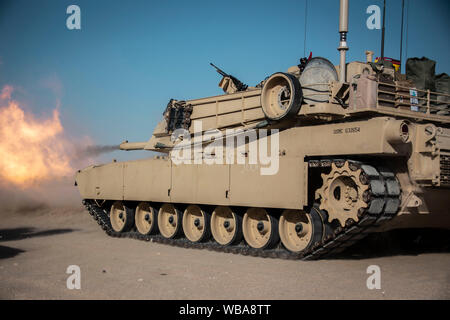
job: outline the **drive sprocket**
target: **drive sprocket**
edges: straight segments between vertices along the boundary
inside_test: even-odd
[[[359,165],[353,162],[347,161],[344,162],[332,162],[330,173],[321,175],[323,183],[321,187],[316,192],[315,196],[317,200],[320,199],[320,209],[327,211],[329,218],[329,222],[337,219],[343,228],[349,218],[358,221],[358,212],[368,207],[368,200],[369,186],[365,174]]]

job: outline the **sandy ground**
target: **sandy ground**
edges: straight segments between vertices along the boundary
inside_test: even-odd
[[[367,254],[366,249],[362,255],[344,254],[341,258],[308,262],[258,258],[203,250],[179,248],[160,244],[108,237],[82,208],[74,209],[42,210],[30,213],[2,213],[0,224],[0,298],[5,299],[450,299],[450,254],[448,248],[438,253],[428,248],[406,252],[402,250],[387,254],[377,251]],[[66,286],[67,275],[66,270],[69,265],[78,265],[81,270],[81,290],[69,290]],[[369,275],[366,271],[369,265],[378,265],[381,270],[381,289],[369,290],[365,284]]]

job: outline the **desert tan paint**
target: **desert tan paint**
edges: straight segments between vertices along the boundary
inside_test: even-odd
[[[361,121],[290,128],[280,131],[280,160],[278,174],[266,176],[260,174],[260,165],[238,164],[209,165],[205,164],[186,164],[176,165],[168,158],[138,160],[119,163],[115,162],[99,166],[89,167],[79,172],[76,178],[82,197],[92,199],[111,199],[183,203],[250,206],[284,208],[301,208],[307,204],[307,165],[304,158],[308,156],[371,155],[407,155],[407,148],[400,143],[388,143],[390,125],[394,126],[402,121],[385,117]],[[436,171],[432,170],[430,178]]]
[[[382,228],[386,229],[404,226],[424,226],[450,227],[450,215],[448,201],[450,194],[449,189],[441,188],[441,160],[450,154],[450,117],[379,106],[357,108],[344,108],[334,101],[332,94],[338,92],[342,84],[330,83],[330,103],[319,103],[315,105],[302,105],[294,122],[265,125],[265,128],[279,128],[280,153],[278,174],[268,176],[260,175],[260,165],[240,164],[189,164],[175,165],[168,156],[134,161],[117,162],[85,168],[77,173],[76,178],[80,193],[83,199],[149,201],[155,202],[298,209],[308,205],[308,157],[348,157],[364,155],[374,159],[380,156],[393,159],[390,169],[394,171],[402,187],[400,215]],[[223,132],[228,128],[254,128],[266,119],[261,106],[261,89],[250,88],[246,91],[188,101],[193,107],[191,121],[201,121],[203,130],[218,129]],[[155,150],[169,153],[173,146],[162,119],[155,129],[150,140],[146,142],[122,143],[121,149],[129,150],[140,149]],[[359,62],[348,63],[347,79],[350,83],[354,76],[369,66]],[[402,128],[407,125],[407,137],[402,137]],[[189,130],[192,135],[194,129],[192,125]],[[361,116],[368,120],[356,120]],[[166,146],[157,148],[157,143]]]

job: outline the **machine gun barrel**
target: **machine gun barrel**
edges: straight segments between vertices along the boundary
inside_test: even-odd
[[[230,74],[228,74],[216,66],[212,63],[210,63],[211,66],[215,68],[218,73],[224,77],[229,77],[234,83],[235,84],[238,91],[243,91],[247,89],[248,87],[249,86],[243,83],[238,79],[232,75]]]
[[[214,67],[219,74],[225,77],[230,77],[230,75],[229,75],[219,68],[212,63],[209,64],[213,67]]]

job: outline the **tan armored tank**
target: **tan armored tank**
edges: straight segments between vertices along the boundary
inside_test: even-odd
[[[122,150],[150,150],[166,154],[147,159],[91,166],[77,172],[76,182],[86,208],[108,235],[118,237],[130,237],[176,245],[271,257],[312,259],[338,253],[370,233],[405,227],[450,228],[450,136],[449,95],[419,89],[403,75],[388,66],[372,63],[372,52],[367,52],[367,62],[345,62],[347,22],[346,1],[341,1],[340,41],[341,64],[335,67],[326,59],[317,57],[270,76],[255,87],[248,87],[232,76],[218,70],[223,77],[220,84],[226,94],[187,101],[171,100],[148,142],[121,143]]]

